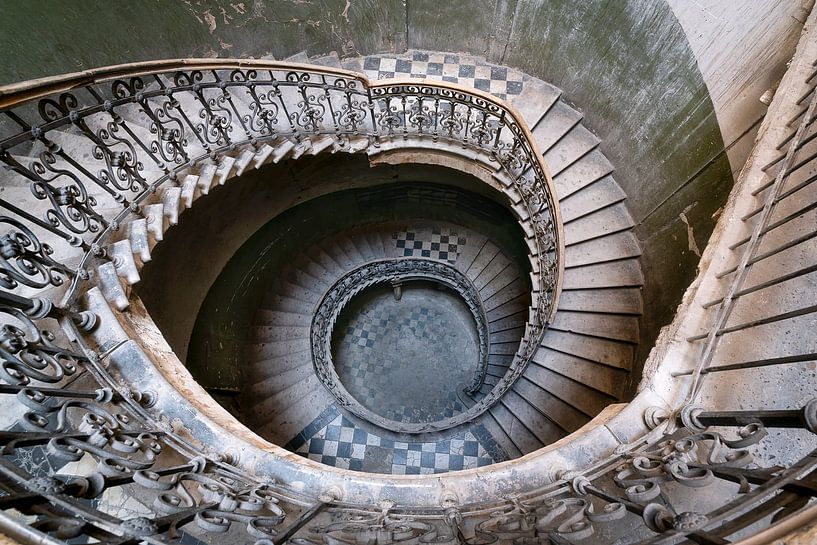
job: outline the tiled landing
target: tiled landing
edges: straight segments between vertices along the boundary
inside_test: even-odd
[[[415,50],[411,50],[401,55],[381,55],[364,57],[362,69],[367,76],[372,79],[407,78],[440,80],[473,88],[492,94],[503,100],[521,93],[524,85],[522,72],[505,67],[487,63],[484,58],[461,54],[447,54]]]
[[[505,460],[507,456],[481,424],[441,442],[400,442],[378,436],[360,428],[340,413],[339,409],[334,404],[329,407],[285,447],[307,458],[335,467],[373,473],[420,475],[446,472],[481,467]]]
[[[465,411],[457,394],[471,382],[479,365],[479,346],[475,323],[471,312],[455,293],[446,289],[437,289],[429,282],[408,282],[403,285],[402,299],[396,300],[390,285],[372,288],[355,297],[342,312],[333,332],[332,346],[333,358],[340,381],[353,397],[366,408],[383,417],[400,422],[435,422]]]

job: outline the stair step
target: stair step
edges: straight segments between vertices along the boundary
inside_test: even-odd
[[[534,128],[532,132],[534,138],[541,152],[545,154],[562,138],[575,126],[584,118],[582,114],[569,106],[563,101],[559,100],[548,110],[547,114]]]
[[[568,331],[636,344],[639,339],[639,333],[638,318],[630,316],[614,315],[598,313],[578,312],[560,310],[556,315],[551,325],[552,328],[563,331]]]
[[[247,344],[247,352],[248,356],[253,362],[270,359],[289,354],[294,353],[302,352],[310,350],[310,343],[308,338],[300,338],[284,341],[260,343]]]
[[[564,237],[566,245],[570,245],[626,230],[631,230],[634,224],[632,218],[624,205],[620,203],[602,209],[583,217],[564,224]]]
[[[536,399],[528,401],[511,388],[502,398],[502,402],[520,423],[537,438],[542,445],[547,445],[561,439],[564,435],[564,431],[557,425],[533,406],[531,402],[536,403]]]
[[[585,290],[562,290],[559,301],[559,310],[589,311],[635,315],[643,314],[641,292],[639,288],[607,288],[609,289]]]
[[[541,346],[536,352],[532,360],[535,364],[548,369],[560,375],[574,380],[598,391],[606,394],[616,399],[620,399],[625,390],[627,375],[626,370],[617,369],[575,356],[557,351]]]
[[[573,194],[561,200],[559,204],[563,222],[566,224],[610,205],[624,201],[627,196],[611,176],[606,176],[601,179],[589,185],[579,192]]]
[[[523,454],[511,440],[501,426],[489,409],[480,420],[480,422],[510,458],[517,458]]]
[[[637,259],[626,259],[617,261],[566,268],[564,276],[563,289],[607,288],[634,287],[643,285],[644,281],[641,269]]]
[[[569,433],[579,428],[589,421],[588,417],[571,405],[550,391],[550,385],[545,388],[527,378],[527,368],[525,375],[513,385],[511,389],[526,400],[530,404],[537,407],[540,412],[547,415],[550,421],[562,429],[564,433]]]
[[[584,425],[591,417],[600,413],[604,408],[616,400],[596,390],[561,375],[539,365],[533,365],[526,368],[524,377],[531,382],[546,389],[565,403],[573,407],[585,415],[579,425]],[[557,414],[548,412],[545,414]]]
[[[566,246],[565,251],[565,267],[574,267],[597,264],[610,261],[641,256],[640,245],[631,230],[612,234],[599,238]]]
[[[519,452],[523,454],[535,451],[544,446],[542,442],[532,434],[512,412],[507,408],[502,399],[500,402],[493,405],[489,410],[491,414],[495,419],[499,427],[501,427],[506,435]]]
[[[265,343],[282,341],[306,338],[309,338],[311,328],[308,326],[288,326],[255,326],[253,329],[252,339],[256,342],[261,343]]]
[[[534,127],[555,103],[561,94],[561,90],[540,80],[534,79],[525,80],[521,94],[512,97],[510,103],[521,113],[524,120],[529,127]]]
[[[260,380],[255,376],[248,377],[253,381],[246,390],[251,399],[266,399],[296,384],[307,380],[310,376],[314,376],[314,370],[308,358],[307,363],[299,366],[285,369],[275,365],[276,371],[274,375],[266,374],[267,378]]]
[[[492,261],[499,252],[499,248],[490,241],[486,241],[471,265],[467,270],[465,274],[470,280],[474,281],[480,274]]]
[[[255,321],[258,327],[275,326],[309,327],[311,324],[311,314],[304,314],[280,311],[276,310],[257,309]]]
[[[598,146],[600,141],[597,137],[581,124],[575,126],[562,138],[556,143],[544,155],[544,159],[553,177]]]
[[[556,194],[559,201],[563,200],[591,184],[611,174],[614,169],[612,165],[599,149],[595,149],[553,177]]]
[[[570,354],[592,361],[623,369],[631,369],[634,353],[632,345],[615,341],[586,336],[577,333],[565,332],[549,329],[543,338],[542,345],[552,349]]]
[[[249,370],[248,373],[256,380],[274,379],[277,373],[299,367],[312,365],[311,352],[307,350],[308,351],[292,352],[272,358],[249,362],[248,366]],[[247,354],[251,354],[251,349],[247,349]]]

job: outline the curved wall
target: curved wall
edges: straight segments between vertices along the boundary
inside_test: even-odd
[[[661,279],[656,289],[646,295],[644,338],[654,338],[660,326],[669,322],[684,288],[688,285],[733,180],[727,152],[739,135],[751,142],[753,116],[762,115],[762,107],[744,87],[747,74],[724,78],[717,67],[752,66],[751,76],[766,82],[780,69],[799,30],[797,15],[811,3],[807,0],[784,2],[758,0],[748,12],[739,0],[703,0],[692,5],[674,0],[585,1],[555,0],[347,0],[242,2],[227,0],[198,0],[186,2],[152,2],[145,0],[115,5],[99,0],[71,4],[36,1],[0,5],[0,45],[6,53],[0,83],[73,71],[101,65],[170,57],[210,56],[231,57],[284,57],[302,51],[315,56],[335,50],[343,57],[413,48],[470,52],[520,69],[564,89],[565,97],[585,113],[586,125],[600,136],[602,150],[617,168],[616,179],[625,190],[644,251],[643,266],[648,276]],[[715,89],[719,107],[744,105],[719,119],[709,89]],[[735,55],[749,38],[746,51],[773,50],[772,55]],[[725,147],[721,127],[727,127],[730,142]],[[697,27],[707,28],[706,40]]]

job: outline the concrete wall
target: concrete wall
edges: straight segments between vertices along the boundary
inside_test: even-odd
[[[0,45],[5,54],[0,83],[108,64],[165,57],[208,56],[235,57],[285,56],[304,50],[312,56],[334,50],[343,56],[400,51],[409,48],[470,52],[518,68],[564,89],[565,97],[585,113],[585,124],[603,140],[602,149],[617,168],[616,178],[627,194],[644,252],[644,271],[657,282],[649,283],[645,295],[645,338],[670,321],[681,293],[694,276],[699,257],[733,181],[733,176],[752,139],[751,128],[763,111],[756,98],[782,71],[797,37],[804,7],[810,7],[810,0],[492,0],[253,0],[190,0],[183,2],[136,1],[112,4],[101,0],[67,3],[35,0],[0,4]],[[732,166],[724,150],[730,146]]]

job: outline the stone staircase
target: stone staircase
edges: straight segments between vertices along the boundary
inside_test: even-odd
[[[526,75],[521,93],[508,98],[527,121],[553,177],[564,223],[565,271],[558,311],[525,374],[481,421],[511,458],[530,452],[555,441],[584,425],[607,405],[622,400],[639,338],[638,320],[641,312],[639,246],[632,232],[633,222],[624,203],[626,197],[612,176],[614,168],[604,156],[598,139],[581,123],[583,115],[560,98],[560,90]],[[308,309],[328,281],[354,264],[388,253],[391,233],[384,230],[326,242],[327,246],[316,248],[283,278],[256,330],[255,362],[276,361],[269,369],[253,368],[257,392],[273,383],[258,414],[271,415],[258,430],[283,444],[325,407],[330,398],[308,371]],[[283,138],[217,155],[209,153],[217,134],[190,134],[183,152],[169,146],[152,150],[148,156],[170,162],[195,157],[205,158],[195,169],[132,208],[138,211],[118,225],[108,244],[96,252],[107,257],[91,271],[107,301],[117,310],[127,309],[131,287],[140,280],[140,269],[151,260],[151,250],[195,201],[249,169],[320,153],[369,153],[373,160],[391,148],[387,145],[372,149],[367,138],[352,138],[341,147],[332,136]],[[491,364],[484,386],[472,399],[477,402],[501,379],[524,335],[520,330],[529,312],[531,294],[524,293],[519,271],[508,265],[497,246],[487,243],[468,259],[465,273],[477,283],[496,328],[492,335]],[[124,124],[114,125],[97,116],[47,135],[47,140],[33,144],[25,155],[16,148],[12,158],[26,165],[49,149],[61,174],[76,179],[104,170],[111,158],[88,152],[88,134],[101,131],[133,148],[133,141],[149,142],[157,129],[152,117],[134,103],[116,109]],[[141,178],[161,178],[160,162],[142,164],[139,171],[122,156],[116,166],[124,166],[121,184],[138,186]],[[90,185],[89,193],[77,199],[94,199],[100,216],[114,216],[123,206],[105,187]],[[34,202],[27,181],[7,187],[5,197],[23,207]],[[524,231],[530,235],[533,229],[512,187],[504,187]],[[229,94],[237,110],[252,112],[255,104],[241,93]],[[180,110],[197,110],[190,95],[179,95]],[[107,225],[93,214],[81,212],[77,221]],[[338,68],[336,55],[309,61]],[[364,66],[365,58],[343,61],[344,69]],[[143,90],[156,90],[156,83],[147,83]],[[304,54],[286,60],[305,62]],[[499,168],[495,179],[504,184]]]

